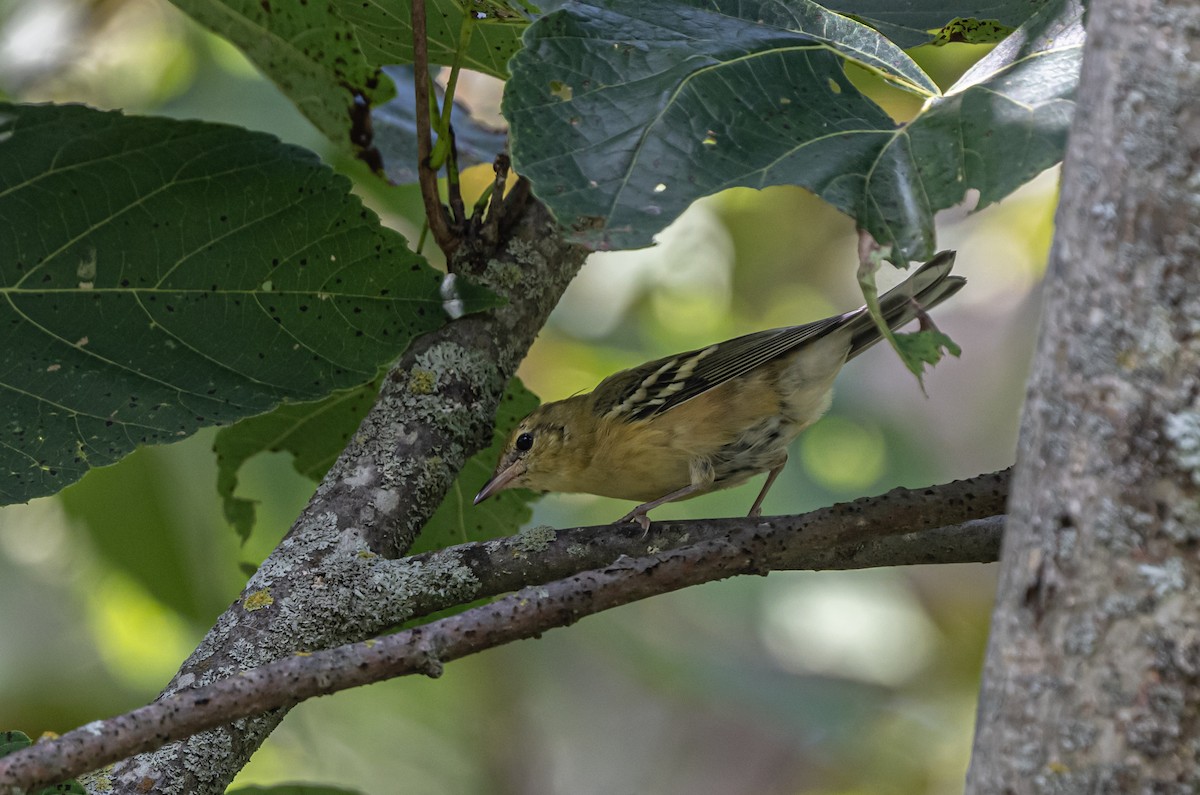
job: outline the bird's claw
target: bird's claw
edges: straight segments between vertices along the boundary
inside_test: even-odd
[[[646,513],[636,509],[620,519],[616,524],[622,524],[627,522],[631,522],[635,523],[641,527],[643,531],[643,539],[648,533],[651,521]]]

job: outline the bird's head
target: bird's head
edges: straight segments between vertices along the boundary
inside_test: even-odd
[[[508,437],[493,475],[476,496],[473,503],[478,504],[500,491],[510,488],[526,488],[541,492],[562,489],[556,485],[566,476],[571,465],[570,444],[579,440],[579,427],[587,421],[586,404],[579,397],[541,405],[515,427]]]

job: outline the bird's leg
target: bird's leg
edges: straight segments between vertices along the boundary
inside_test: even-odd
[[[619,524],[632,521],[641,526],[644,532],[648,532],[650,521],[647,515],[648,511],[669,502],[684,498],[706,487],[709,484],[691,484],[657,499],[641,504],[617,522]]]
[[[788,460],[786,454],[781,462],[770,470],[763,486],[760,492],[747,515],[749,517],[756,517],[761,515],[761,508],[765,497],[776,479],[785,466]]]
[[[642,504],[618,521],[618,524],[629,521],[633,521],[643,528],[644,534],[648,532],[650,521],[647,515],[648,511],[666,503],[682,499],[697,493],[710,489],[714,482],[716,475],[715,470],[711,462],[703,458],[696,458],[691,461],[689,466],[690,484],[659,498]]]

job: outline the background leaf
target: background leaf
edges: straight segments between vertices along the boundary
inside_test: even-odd
[[[4,756],[32,745],[30,738],[22,732],[10,730],[8,731],[0,731],[0,757]],[[58,793],[67,793],[71,795],[86,795],[86,791],[77,780],[72,779],[66,782],[37,790],[35,795],[54,795]]]
[[[11,503],[54,492],[90,469],[115,461],[138,445],[177,440],[204,426],[224,424],[269,410],[283,401],[309,401],[371,380],[414,336],[444,323],[438,288],[441,277],[349,193],[349,182],[321,165],[313,154],[267,136],[221,125],[131,117],[74,106],[0,106],[0,214],[7,222],[0,230],[0,384],[5,410],[0,417],[0,500]]]
[[[364,54],[356,39],[354,27],[340,15],[338,2],[304,3],[287,1],[263,2],[259,0],[171,0],[174,4],[202,25],[233,43],[296,104],[300,111],[329,139],[347,151],[355,150],[351,135],[355,112],[355,98],[359,96],[363,109],[386,102],[396,93],[390,82]]]
[[[310,404],[281,406],[271,413],[247,419],[219,432],[214,447],[218,457],[218,490],[224,502],[226,516],[244,539],[252,531],[255,518],[254,503],[234,496],[238,471],[249,458],[261,452],[291,452],[295,469],[310,480],[319,481],[338,456],[375,399],[379,384],[375,382]],[[470,458],[443,502],[417,539],[414,552],[511,534],[532,515],[528,505],[532,494],[527,491],[505,491],[477,507],[470,503],[491,474],[510,430],[538,404],[537,398],[513,378],[499,406],[492,445]]]
[[[472,541],[480,541],[512,534],[532,516],[530,504],[535,498],[532,492],[521,489],[505,490],[479,505],[472,505],[473,498],[491,476],[509,434],[514,427],[539,404],[537,397],[523,386],[519,379],[513,378],[509,383],[499,406],[491,445],[470,458],[440,506],[424,527],[413,546],[410,554]]]
[[[969,188],[979,192],[976,210],[998,201],[1061,160],[1074,109],[1074,93],[1078,80],[1084,36],[1081,5],[1048,5],[970,69],[944,96],[931,102],[910,123],[884,139],[876,157],[860,173],[864,176],[859,195],[837,193],[823,196],[841,209],[852,213],[880,244],[895,246],[910,259],[925,258],[934,235],[934,212],[966,201]]]
[[[355,26],[355,34],[367,58],[377,65],[411,64],[413,60],[412,47],[411,4],[408,0],[397,2],[352,2],[348,0],[333,0],[338,14]],[[473,30],[460,62],[461,67],[502,78],[508,77],[507,62],[521,47],[521,36],[528,24],[527,14],[512,4],[496,2],[470,2]],[[426,5],[430,63],[453,66],[464,16],[463,6],[456,0],[427,0]]]
[[[291,452],[295,470],[315,482],[320,480],[339,455],[375,400],[380,385],[378,379],[360,387],[337,393],[315,403],[285,404],[266,414],[249,418],[219,432],[214,444],[218,465],[217,491],[223,502],[225,517],[244,540],[251,534],[255,521],[255,509],[252,501],[234,496],[240,468],[248,459],[261,452]]]

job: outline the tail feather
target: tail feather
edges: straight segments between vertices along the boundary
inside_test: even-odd
[[[951,296],[966,284],[965,278],[950,275],[955,259],[955,251],[942,251],[913,273],[910,277],[881,296],[879,303],[882,315],[890,328],[895,329],[915,319],[920,311],[930,309]],[[864,311],[850,322],[852,340],[848,359],[852,358],[881,340],[882,336],[874,320]]]

